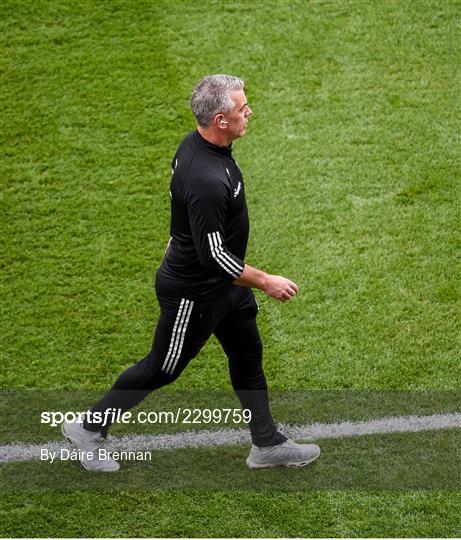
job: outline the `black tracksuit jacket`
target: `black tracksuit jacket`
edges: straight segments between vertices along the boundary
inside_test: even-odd
[[[211,301],[219,298],[230,285],[243,271],[249,232],[249,222],[242,174],[238,165],[232,156],[231,147],[219,147],[207,141],[195,130],[182,141],[172,161],[172,179],[170,188],[171,210],[170,243],[161,266],[157,273],[156,287],[158,295],[182,297],[200,301]]]

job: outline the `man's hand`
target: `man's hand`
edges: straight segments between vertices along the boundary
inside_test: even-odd
[[[261,290],[270,297],[282,302],[289,300],[297,294],[299,290],[299,288],[295,283],[288,279],[282,276],[272,275],[268,274],[266,280],[266,285]]]
[[[238,279],[233,283],[242,286],[247,286],[260,289],[262,291],[270,297],[282,302],[289,300],[297,294],[299,290],[298,286],[290,280],[282,276],[272,275],[260,270],[245,264],[244,270]]]

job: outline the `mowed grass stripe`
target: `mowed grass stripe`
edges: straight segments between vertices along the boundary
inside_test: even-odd
[[[84,469],[77,459],[48,460],[2,463],[0,489],[2,493],[20,492],[34,494],[44,491],[61,492],[78,490],[82,492],[98,491],[103,496],[112,492],[137,492],[150,489],[163,493],[175,491],[194,493],[198,491],[223,491],[230,495],[236,492],[257,491],[271,494],[274,490],[292,493],[294,499],[296,493],[317,490],[355,489],[368,491],[405,490],[442,490],[454,492],[461,490],[461,478],[453,473],[461,468],[459,449],[461,443],[461,430],[456,428],[412,433],[391,433],[319,440],[322,451],[320,458],[306,468],[277,467],[260,471],[248,469],[245,462],[249,451],[249,443],[197,448],[182,448],[165,451],[145,451],[117,456],[123,466],[113,475],[92,473]]]
[[[303,426],[287,426],[285,430],[293,438],[311,441],[325,439],[377,434],[411,432],[456,428],[461,428],[461,413],[451,413],[447,414],[436,414],[428,416],[410,416],[394,417],[358,422],[351,421],[327,424],[319,423]],[[171,434],[164,434],[155,436],[139,435],[116,437],[112,439],[114,449],[128,451],[151,450],[161,450],[242,444],[248,442],[248,429],[220,429],[218,430],[204,430]],[[59,456],[59,450],[64,447],[62,442],[48,442],[42,445],[18,444],[5,445],[0,447],[0,462],[20,462],[40,459],[41,451],[45,449]]]
[[[41,536],[84,537],[250,537],[270,538],[279,537],[395,537],[460,537],[459,516],[461,512],[461,500],[452,493],[442,492],[402,492],[374,493],[359,491],[312,491],[297,493],[277,492],[273,485],[273,491],[262,495],[253,491],[232,493],[197,491],[193,494],[180,492],[160,492],[150,488],[144,492],[128,493],[124,491],[108,493],[102,498],[100,492],[53,492],[54,499],[50,501],[50,492],[29,493],[6,493],[3,499],[6,512],[1,525],[2,536],[32,537],[38,529]],[[102,520],[95,512],[95,508],[110,519]],[[201,519],[190,519],[200,513]],[[35,504],[31,506],[31,497]]]

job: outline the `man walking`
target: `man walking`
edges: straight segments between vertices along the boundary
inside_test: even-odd
[[[156,292],[160,307],[160,314],[151,351],[147,356],[124,371],[107,394],[94,406],[83,424],[63,423],[62,432],[71,444],[81,451],[83,465],[88,469],[102,471],[117,471],[120,465],[111,457],[99,458],[100,450],[107,444],[105,439],[109,425],[92,421],[91,416],[103,415],[109,409],[123,412],[137,405],[152,391],[173,382],[196,355],[212,334],[216,335],[228,358],[231,382],[243,408],[251,411],[250,430],[253,444],[246,462],[251,469],[284,465],[306,466],[320,455],[319,446],[312,444],[298,444],[288,439],[277,430],[269,408],[267,387],[262,364],[262,345],[256,322],[258,309],[252,288],[257,288],[278,301],[285,302],[297,294],[298,286],[288,278],[268,274],[244,262],[249,232],[249,224],[242,173],[232,154],[231,142],[245,134],[251,111],[246,99],[243,80],[225,75],[212,75],[200,80],[193,93],[190,106],[198,124],[197,130],[184,137],[172,161],[171,202],[171,236],[162,264],[156,274]]]

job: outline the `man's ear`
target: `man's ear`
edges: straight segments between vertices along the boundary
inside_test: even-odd
[[[224,118],[224,115],[222,114],[217,114],[216,116],[215,114],[214,120],[215,124],[221,129],[225,129],[225,128],[228,123]]]

